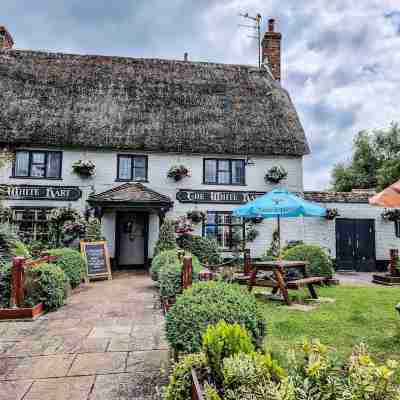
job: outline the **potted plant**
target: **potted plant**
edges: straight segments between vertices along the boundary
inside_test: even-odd
[[[266,183],[271,183],[276,184],[287,177],[288,174],[286,170],[281,166],[274,166],[268,170],[265,176],[265,179]]]
[[[400,220],[400,209],[394,209],[392,210],[385,210],[381,215],[382,219],[386,221],[390,221],[392,222]]]
[[[190,169],[183,165],[175,165],[170,168],[166,177],[174,179],[177,182],[184,178],[185,177],[190,177],[191,173]]]
[[[197,224],[205,220],[206,218],[206,214],[202,211],[197,210],[193,210],[187,213],[187,217],[193,224]]]
[[[325,217],[328,220],[333,220],[340,215],[337,208],[335,208],[329,209],[328,207]]]
[[[95,165],[92,161],[88,160],[80,160],[75,162],[72,166],[73,170],[73,172],[82,177],[87,178],[93,176],[95,173]]]

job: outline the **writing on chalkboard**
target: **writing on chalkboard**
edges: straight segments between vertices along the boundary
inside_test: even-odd
[[[108,277],[108,279],[111,279],[111,271],[109,257],[107,248],[107,244],[104,240],[100,242],[81,242],[81,251],[87,263],[87,274],[89,278],[98,277]]]

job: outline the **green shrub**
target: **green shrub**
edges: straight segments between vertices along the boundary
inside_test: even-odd
[[[154,254],[155,256],[161,252],[167,250],[171,250],[177,247],[175,230],[176,222],[170,219],[165,219],[163,223],[160,228],[159,237],[155,247]]]
[[[5,264],[0,263],[0,308],[8,308],[9,306],[10,297],[11,293],[11,264],[9,263],[3,263]]]
[[[202,336],[209,325],[214,325],[223,319],[228,323],[238,323],[247,329],[251,336],[254,344],[260,345],[266,333],[266,325],[261,308],[260,309],[254,296],[245,288],[237,285],[220,282],[203,282],[194,285],[177,298],[176,304],[171,308],[166,317],[166,335],[169,342],[175,350],[187,353],[195,352],[201,350]]]
[[[220,249],[216,240],[214,239],[205,237],[188,235],[184,235],[178,239],[178,243],[180,247],[188,251],[196,256],[202,264],[209,265],[211,266],[220,264],[222,262]]]
[[[62,306],[65,302],[66,294],[66,287],[68,283],[68,280],[63,270],[55,264],[41,264],[39,267],[31,268],[27,274],[27,286],[28,290],[27,302],[33,305],[42,302],[47,310],[52,310]]]
[[[320,276],[331,277],[334,272],[331,259],[321,247],[317,245],[313,245],[301,244],[303,245],[298,245],[291,248],[282,253],[282,259],[291,261],[296,260],[309,262],[308,272],[314,276]]]
[[[238,353],[251,353],[255,351],[255,349],[250,336],[246,330],[238,324],[228,324],[224,321],[220,321],[216,326],[209,326],[203,336],[203,351],[206,355],[208,364],[215,377],[219,382],[223,381],[222,367],[224,359]]]
[[[86,272],[86,262],[82,255],[77,251],[72,249],[66,248],[48,250],[49,255],[58,257],[54,264],[61,268],[64,272],[68,279],[72,288],[76,287],[80,284],[82,277]]]
[[[203,353],[193,354],[187,356],[183,358],[175,365],[172,373],[169,380],[169,384],[166,389],[165,400],[187,400],[191,398],[191,390],[192,384],[191,369],[194,368],[197,370],[203,370],[206,366],[206,359]]]
[[[174,297],[182,292],[182,261],[181,263],[177,257],[174,262],[170,264],[163,264],[160,269],[159,274],[160,295],[163,297]],[[198,281],[199,272],[201,271],[201,266],[196,256],[192,256],[192,265],[193,269],[192,278],[193,283]]]
[[[154,281],[158,281],[159,277],[158,278],[159,272],[160,270],[163,265],[168,265],[176,263],[178,260],[178,250],[179,249],[175,248],[174,249],[162,251],[153,258],[150,271],[151,277]]]

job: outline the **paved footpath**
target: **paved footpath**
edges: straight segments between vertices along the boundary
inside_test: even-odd
[[[151,279],[143,273],[124,273],[116,275],[112,281],[101,281],[92,283],[89,289],[73,295],[67,305],[33,322],[0,322],[0,400],[142,400],[159,399],[160,387],[166,383],[169,360],[168,347],[163,337],[163,317],[157,301],[157,293]]]

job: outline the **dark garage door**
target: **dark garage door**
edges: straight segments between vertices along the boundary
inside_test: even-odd
[[[375,221],[372,219],[346,219],[338,218],[336,221],[336,261],[338,270],[352,270],[366,272],[374,271],[376,267],[375,248]]]

